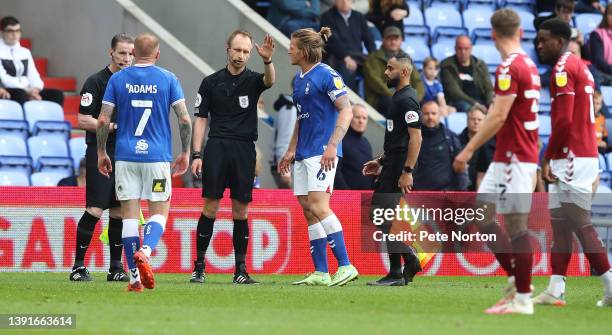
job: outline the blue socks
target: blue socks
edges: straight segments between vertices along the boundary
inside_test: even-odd
[[[134,262],[133,257],[136,252],[140,249],[140,240],[138,228],[139,220],[135,219],[123,219],[122,239],[125,255],[129,270],[130,284],[140,280],[139,273],[137,267]]]
[[[161,215],[157,214],[151,217],[147,223],[144,229],[143,248],[143,252],[150,258],[152,251],[158,243],[164,230],[166,221],[165,217]]]
[[[321,221],[321,225],[324,230],[333,253],[338,262],[338,266],[345,266],[350,265],[350,261],[348,255],[344,238],[341,224],[337,217],[333,214],[326,218]]]
[[[325,231],[320,223],[317,223],[308,227],[308,233],[310,242],[310,246],[311,254],[315,268],[315,271],[326,273],[328,273],[327,254],[327,244]]]

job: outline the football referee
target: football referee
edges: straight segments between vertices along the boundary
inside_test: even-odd
[[[384,139],[384,155],[364,164],[363,174],[367,176],[379,175],[374,187],[374,193],[372,197],[372,208],[395,208],[401,198],[402,193],[407,193],[411,191],[413,184],[412,174],[419,154],[422,140],[421,133],[421,114],[416,91],[410,85],[410,78],[413,68],[413,64],[410,58],[397,58],[393,57],[388,62],[384,73],[388,86],[395,89],[387,115],[386,133]],[[422,270],[418,259],[411,249],[401,242],[387,241],[387,249],[391,271],[385,277],[367,284],[373,286],[403,286],[411,282],[415,274]],[[379,228],[387,235],[391,230],[392,222],[385,222]],[[401,263],[402,257],[405,264],[402,272]]]
[[[262,45],[254,44],[265,65],[265,73],[258,73],[246,68],[253,46],[252,36],[248,31],[238,30],[231,33],[226,43],[227,61],[226,67],[203,79],[198,92],[195,105],[196,110],[193,134],[192,173],[197,177],[202,176],[204,205],[197,227],[197,257],[190,282],[201,283],[205,281],[205,266],[204,257],[212,236],[214,223],[220,200],[226,187],[230,187],[232,200],[233,230],[233,244],[235,255],[235,270],[233,282],[237,284],[257,284],[246,272],[245,258],[247,251],[249,233],[248,222],[248,203],[252,201],[252,193],[256,160],[255,142],[257,138],[257,102],[262,92],[273,85],[275,80],[275,72],[272,60],[275,44],[271,36],[266,35]],[[202,153],[204,137],[207,124],[210,128],[207,143]]]
[[[110,255],[110,266],[107,276],[107,281],[128,281],[121,259],[122,255],[122,222],[120,204],[115,195],[115,183],[114,172],[107,178],[99,173],[97,165],[98,160],[96,134],[97,120],[101,107],[101,102],[108,82],[112,74],[131,65],[133,58],[134,41],[132,37],[126,34],[119,34],[112,37],[109,53],[111,63],[105,68],[89,77],[86,81],[80,93],[81,99],[78,117],[79,128],[86,130],[86,209],[79,221],[77,229],[75,249],[75,260],[69,279],[73,281],[91,281],[92,279],[84,263],[85,256],[93,235],[96,225],[105,209],[109,209],[109,223],[108,232]],[[107,152],[113,156],[115,145],[115,112],[110,127],[111,131],[107,144]],[[114,165],[114,159],[111,155],[111,159]]]

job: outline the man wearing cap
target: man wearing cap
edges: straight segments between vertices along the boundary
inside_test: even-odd
[[[394,90],[388,87],[383,75],[386,69],[388,60],[393,57],[401,58],[410,57],[400,48],[403,41],[402,34],[399,28],[392,26],[388,26],[383,33],[383,42],[380,49],[368,55],[364,65],[365,87],[366,101],[381,113],[386,115]],[[424,93],[424,86],[420,78],[418,71],[412,71],[410,79],[411,86],[416,90],[419,101],[423,99]]]

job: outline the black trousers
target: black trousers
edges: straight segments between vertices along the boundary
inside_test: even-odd
[[[55,89],[44,89],[39,92],[43,100],[52,101],[57,103],[63,106],[64,99],[64,95],[62,91]],[[5,88],[11,94],[11,100],[15,101],[23,105],[26,102],[30,100],[30,98],[25,90],[17,88]]]

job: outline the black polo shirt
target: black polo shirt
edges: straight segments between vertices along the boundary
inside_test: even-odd
[[[404,153],[407,151],[409,139],[408,128],[421,128],[421,112],[416,91],[409,85],[395,92],[392,98],[387,116],[386,125],[386,131],[384,141],[384,155],[388,156],[393,154]]]
[[[196,117],[209,118],[209,138],[219,138],[246,141],[257,141],[257,103],[262,92],[267,89],[263,80],[265,74],[254,72],[247,68],[238,75],[233,75],[225,68],[203,79],[199,89],[196,101]]]
[[[85,115],[90,115],[94,118],[97,119],[99,115],[106,87],[109,80],[113,73],[109,70],[108,66],[100,71],[90,76],[85,82],[80,92],[81,98],[79,113]],[[96,132],[86,131],[86,143],[95,146],[97,145]],[[115,132],[110,132],[108,138],[107,143],[107,147],[113,147],[115,143]],[[112,113],[111,122],[115,123],[117,112]]]

